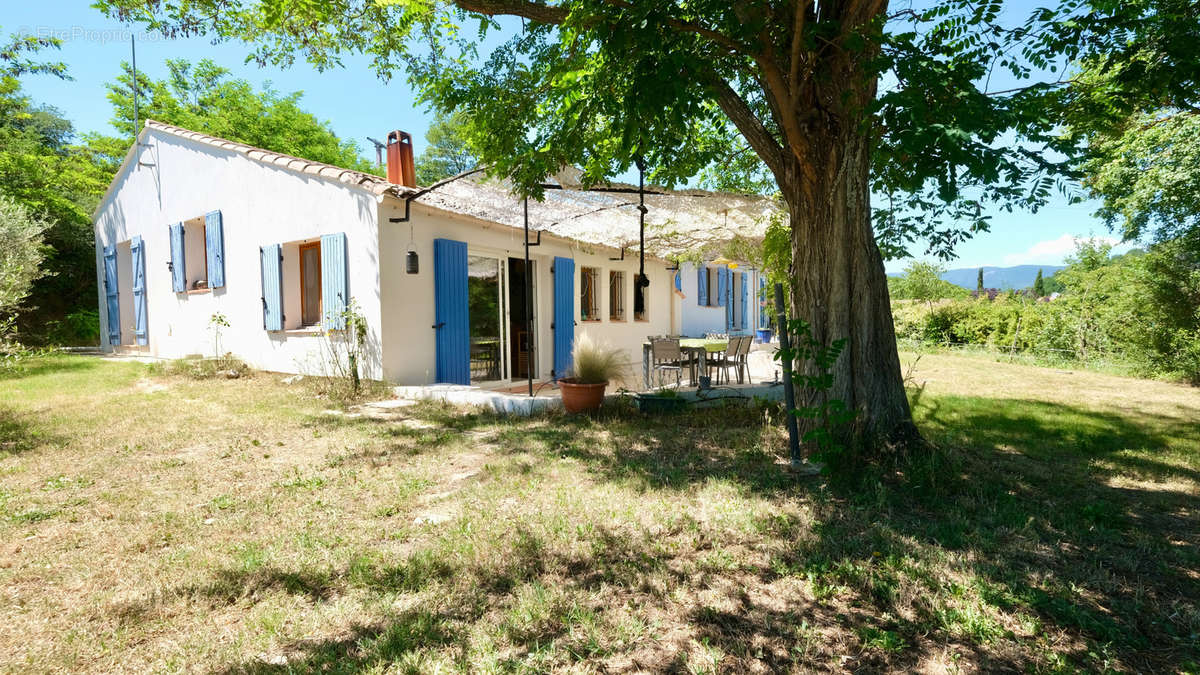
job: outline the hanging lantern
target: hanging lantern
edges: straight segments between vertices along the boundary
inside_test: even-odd
[[[412,226],[410,223],[410,242],[406,256],[406,270],[408,274],[418,274],[419,270],[419,256],[415,249],[415,239],[414,239]]]

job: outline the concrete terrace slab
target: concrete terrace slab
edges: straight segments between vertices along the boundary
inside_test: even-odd
[[[401,401],[432,400],[467,407],[484,407],[501,414],[528,416],[540,411],[561,409],[561,398],[557,396],[541,395],[532,397],[522,394],[516,394],[462,385],[439,384],[423,386],[401,386],[393,388],[393,392]],[[783,386],[779,383],[768,382],[764,383],[719,385],[704,391],[690,386],[677,389],[677,397],[693,402],[694,407],[712,407],[749,402],[754,400],[781,401],[783,397]],[[605,401],[610,401],[620,396],[629,394],[608,393]]]
[[[532,397],[462,385],[438,384],[421,386],[399,386],[392,389],[398,399],[409,400],[429,400],[440,401],[463,406],[476,406],[488,408],[500,414],[512,414],[526,416],[545,410],[561,409],[561,398],[557,396],[541,395]]]

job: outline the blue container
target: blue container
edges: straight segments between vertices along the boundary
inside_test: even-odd
[[[757,340],[761,343],[770,343],[773,337],[773,331],[769,329],[758,329],[756,333]]]

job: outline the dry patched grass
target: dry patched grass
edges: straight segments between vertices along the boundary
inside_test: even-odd
[[[893,467],[866,467],[856,482],[792,479],[778,470],[785,444],[775,412],[757,409],[647,419],[620,405],[595,417],[508,419],[428,405],[340,411],[308,388],[265,373],[235,380],[196,380],[142,364],[58,356],[4,384],[0,397],[0,664],[12,671],[424,672],[429,671],[699,671],[1195,670],[1200,636],[1200,522],[1200,395],[1193,389],[1086,373],[1066,373],[955,356],[925,356],[915,370],[918,422],[938,451]]]

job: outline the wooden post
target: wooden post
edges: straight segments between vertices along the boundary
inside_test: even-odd
[[[781,352],[788,357],[781,359],[784,382],[785,408],[786,421],[789,438],[790,460],[793,469],[798,468],[802,462],[800,454],[798,423],[795,413],[795,398],[792,362],[790,356],[791,349],[782,284],[777,282],[774,291],[777,322]]]

